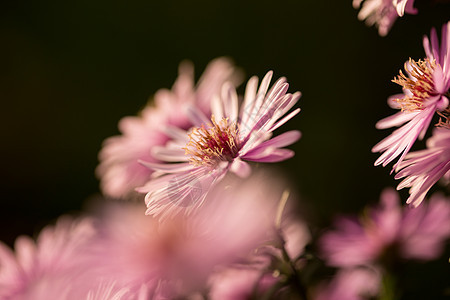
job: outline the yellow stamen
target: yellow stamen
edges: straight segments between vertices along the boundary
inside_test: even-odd
[[[430,97],[436,94],[433,79],[433,75],[436,65],[435,60],[431,61],[427,58],[423,60],[415,61],[410,58],[409,63],[405,63],[405,69],[411,77],[405,76],[401,70],[399,71],[400,75],[393,79],[392,82],[399,84],[405,89],[409,90],[412,94],[400,99],[395,99],[401,107],[402,111],[411,111],[422,110],[423,108],[424,101]]]
[[[228,119],[224,118],[217,123],[213,115],[211,118],[212,123],[206,129],[205,125],[193,129],[189,136],[190,140],[184,149],[186,155],[190,155],[190,162],[196,166],[205,165],[214,165],[221,161],[230,161],[235,158],[239,150],[238,131],[236,123],[228,124]]]

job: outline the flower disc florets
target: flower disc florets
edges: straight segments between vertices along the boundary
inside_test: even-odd
[[[223,161],[232,161],[237,155],[240,149],[238,137],[239,130],[235,122],[229,123],[227,118],[223,118],[217,123],[212,115],[211,120],[212,124],[210,124],[207,129],[204,124],[200,127],[195,127],[189,135],[190,140],[184,149],[186,155],[190,155],[189,161],[196,166],[207,165],[214,166]]]
[[[422,110],[424,107],[424,101],[432,96],[437,95],[433,79],[433,74],[436,67],[436,63],[435,60],[431,61],[427,57],[423,60],[415,61],[411,59],[405,65],[405,69],[410,76],[406,77],[400,69],[400,75],[391,81],[400,85],[411,93],[403,98],[394,100],[400,104],[400,106],[403,111],[409,111]]]

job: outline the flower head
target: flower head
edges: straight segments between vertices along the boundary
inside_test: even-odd
[[[224,84],[221,93],[212,100],[211,107],[212,114],[209,118],[196,109],[190,109],[190,116],[194,126],[186,132],[175,127],[168,128],[167,132],[172,138],[165,147],[154,147],[154,157],[166,162],[162,164],[141,161],[142,164],[155,171],[158,177],[151,179],[143,186],[137,189],[140,193],[146,193],[147,214],[154,215],[171,215],[183,209],[189,212],[201,206],[210,188],[215,184],[229,171],[234,173],[241,177],[249,176],[251,170],[249,164],[244,161],[265,162],[276,162],[286,160],[294,155],[294,151],[281,148],[296,142],[300,137],[300,132],[295,130],[284,133],[276,137],[272,138],[273,131],[282,125],[298,113],[301,109],[296,109],[285,116],[288,111],[293,107],[300,97],[299,91],[293,94],[287,93],[288,85],[284,77],[280,79],[268,91],[272,73],[268,71],[258,90],[258,80],[255,76],[249,80],[242,105],[238,108],[238,98],[235,88],[230,84]]]
[[[91,219],[84,219],[76,221],[66,217],[61,217],[55,226],[49,226],[43,229],[36,242],[27,237],[19,237],[15,242],[15,254],[6,246],[0,243],[0,299],[33,299],[37,300],[52,299],[76,299],[83,294],[84,288],[88,288],[82,276],[88,268],[89,256],[87,252],[87,247],[96,234]]]
[[[396,169],[409,151],[416,140],[423,138],[436,112],[447,121],[449,103],[448,94],[450,86],[450,41],[448,28],[449,24],[445,24],[442,29],[442,33],[441,46],[439,47],[436,31],[433,29],[431,33],[431,45],[428,38],[424,36],[424,46],[427,57],[423,60],[415,61],[411,59],[405,65],[405,70],[408,76],[404,75],[400,70],[400,75],[392,81],[403,87],[403,94],[395,95],[390,97],[389,101],[392,107],[402,110],[398,113],[379,121],[376,126],[380,129],[389,128],[395,126],[402,126],[397,129],[389,136],[373,147],[372,152],[383,152],[381,156],[376,160],[375,165],[382,164],[384,167],[400,155],[398,160],[393,169]]]
[[[144,214],[140,206],[130,202],[123,203],[119,206],[114,206],[111,202],[99,221],[99,238],[92,246],[94,257],[92,264],[94,282],[98,277],[107,282],[114,282],[117,289],[128,288],[131,294],[136,294],[145,284],[150,295],[164,294],[169,298],[186,295],[204,288],[208,277],[219,266],[225,266],[241,261],[254,249],[266,241],[273,228],[276,205],[281,193],[274,185],[267,185],[267,177],[255,174],[244,181],[228,176],[208,194],[208,205],[203,206],[189,217],[181,216],[161,222]]]
[[[365,0],[358,14],[358,20],[364,20],[368,26],[376,25],[380,36],[386,36],[397,18],[403,16],[406,11],[409,14],[417,14],[417,9],[413,8],[414,0]],[[353,0],[353,6],[357,9],[361,7],[362,0]]]
[[[438,195],[433,196],[428,204],[413,209],[408,207],[400,207],[398,194],[391,190],[386,190],[381,197],[381,205],[369,211],[366,217],[359,220],[352,218],[341,218],[336,223],[338,229],[325,233],[322,237],[320,243],[324,257],[328,264],[337,267],[352,267],[360,265],[370,265],[378,260],[395,255],[400,258],[407,259],[429,260],[437,258],[443,251],[444,243],[450,236],[450,202],[445,197]]]
[[[176,126],[185,130],[192,126],[186,113],[186,107],[195,106],[201,111],[207,114],[210,112],[210,102],[214,94],[218,92],[224,82],[229,81],[236,85],[239,81],[238,73],[227,59],[219,58],[209,64],[196,86],[194,80],[193,66],[187,62],[180,64],[178,77],[171,90],[162,89],[156,92],[154,99],[154,104],[147,105],[137,117],[125,117],[119,123],[119,129],[123,135],[111,137],[105,140],[103,147],[99,154],[100,163],[96,171],[98,176],[101,180],[101,188],[104,194],[114,198],[129,197],[133,194],[135,188],[145,183],[150,177],[152,170],[145,167],[138,163],[138,159],[153,162],[161,162],[151,154],[151,148],[158,145],[162,146],[170,139],[163,130],[167,125]]]

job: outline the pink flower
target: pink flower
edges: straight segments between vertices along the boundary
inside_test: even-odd
[[[416,206],[420,205],[431,187],[439,180],[443,177],[449,176],[450,166],[450,132],[449,128],[437,127],[433,130],[433,136],[427,140],[427,149],[410,153],[406,157],[398,166],[398,174],[396,174],[395,179],[406,178],[398,185],[397,189],[401,189],[406,187],[410,188],[409,193],[411,194],[406,203]]]
[[[146,216],[139,206],[126,202],[119,207],[108,209],[100,220],[100,238],[93,247],[94,259],[92,263],[93,277],[115,283],[118,287],[128,287],[133,294],[144,284],[148,286],[151,295],[165,295],[169,298],[190,294],[191,292],[203,289],[207,279],[217,266],[225,266],[242,260],[255,248],[267,240],[274,224],[276,206],[281,193],[271,180],[271,186],[267,184],[269,178],[255,174],[243,182],[235,178],[227,177],[208,194],[208,203],[187,218],[183,215],[167,220],[163,224],[154,218]]]
[[[38,238],[36,243],[27,237],[19,237],[15,244],[15,254],[6,246],[0,243],[0,299],[27,299],[31,300],[62,299],[78,299],[88,286],[84,284],[83,275],[87,269],[88,255],[86,246],[93,240],[95,233],[91,219],[84,219],[76,221],[63,217],[58,220],[56,226],[49,226],[43,229]]]
[[[153,162],[160,162],[152,156],[151,148],[156,145],[164,145],[169,138],[163,130],[168,125],[176,126],[185,130],[192,126],[186,114],[186,107],[195,106],[204,113],[209,113],[211,100],[226,80],[238,84],[239,76],[228,59],[220,58],[210,62],[198,83],[194,86],[193,66],[187,62],[180,64],[179,75],[171,90],[164,89],[157,91],[154,97],[154,105],[147,105],[137,117],[125,117],[119,123],[119,129],[123,135],[111,137],[105,140],[103,147],[99,154],[100,163],[96,171],[98,176],[101,180],[101,188],[104,194],[116,198],[133,196],[135,188],[145,183],[153,171],[138,163],[138,159]]]
[[[398,194],[391,190],[385,190],[381,197],[381,205],[369,211],[366,217],[361,220],[342,218],[336,222],[336,229],[325,233],[321,238],[320,243],[323,255],[329,265],[339,267],[351,267],[361,265],[369,265],[382,257],[386,251],[394,251],[397,256],[404,259],[430,260],[439,257],[443,250],[445,240],[450,237],[450,200],[438,195],[433,196],[428,204],[414,208],[400,207]]]
[[[317,293],[313,299],[318,300],[360,300],[371,299],[379,294],[381,286],[381,276],[379,271],[375,269],[363,268],[355,268],[353,269],[344,269],[339,271],[335,276],[332,281],[327,284],[321,284],[317,290]]]
[[[386,36],[397,18],[403,16],[405,12],[409,14],[417,14],[417,9],[413,8],[414,0],[365,0],[358,14],[358,20],[364,20],[368,26],[376,25],[380,36]],[[353,0],[353,7],[356,9],[360,8],[363,0]]]
[[[300,131],[293,130],[272,138],[273,131],[285,123],[299,112],[299,108],[284,116],[296,103],[300,97],[299,91],[293,94],[287,93],[288,85],[285,78],[279,79],[268,92],[272,72],[267,72],[258,90],[258,80],[255,76],[249,80],[242,105],[238,108],[238,98],[235,88],[230,84],[225,84],[220,95],[213,100],[211,104],[212,117],[208,117],[193,108],[190,112],[192,121],[196,125],[187,132],[174,127],[166,131],[173,139],[164,147],[155,147],[154,156],[159,159],[166,162],[161,164],[142,161],[142,164],[155,171],[160,176],[151,180],[137,190],[142,193],[146,193],[145,201],[147,206],[147,214],[164,217],[175,214],[182,210],[189,213],[202,205],[210,188],[220,180],[229,170],[243,178],[251,173],[250,165],[244,161],[265,162],[277,162],[285,160],[293,156],[294,151],[282,148],[296,142],[300,137]]]
[[[403,87],[404,94],[396,95],[390,97],[389,101],[393,107],[402,109],[398,113],[379,121],[376,125],[378,129],[383,129],[403,125],[386,138],[373,147],[372,152],[385,152],[376,160],[375,165],[382,164],[384,167],[400,155],[398,162],[394,166],[395,169],[411,148],[417,138],[422,139],[426,132],[432,119],[436,112],[447,119],[449,101],[447,96],[450,86],[450,41],[448,28],[448,24],[445,24],[442,29],[442,33],[441,46],[439,47],[436,31],[433,29],[431,33],[431,44],[427,37],[424,37],[424,46],[427,57],[423,60],[415,61],[411,59],[405,65],[405,69],[408,75],[408,78],[400,70],[400,75],[392,81]]]

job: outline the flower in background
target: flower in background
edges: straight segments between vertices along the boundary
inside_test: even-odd
[[[448,23],[442,27],[442,36],[440,47],[435,29],[431,30],[431,41],[425,36],[423,41],[425,50],[427,57],[423,60],[415,61],[411,59],[405,65],[406,77],[400,70],[400,75],[392,81],[403,87],[403,94],[390,96],[389,102],[393,108],[401,109],[401,111],[391,116],[381,120],[376,124],[378,129],[383,129],[395,126],[402,126],[397,129],[389,136],[373,147],[372,152],[384,152],[376,161],[375,165],[382,164],[384,167],[400,155],[398,162],[394,165],[393,169],[396,169],[413,145],[417,138],[422,140],[436,112],[446,120],[442,121],[438,124],[448,123],[448,109],[449,103],[448,94],[450,86],[450,40],[449,36]]]
[[[379,294],[381,286],[381,275],[379,271],[373,268],[353,268],[351,269],[344,269],[339,271],[329,283],[325,284],[320,284],[315,295],[314,300],[364,300],[373,299]]]
[[[371,264],[386,257],[396,256],[405,259],[430,260],[437,258],[442,252],[446,241],[450,236],[450,203],[447,198],[440,195],[434,195],[427,204],[415,208],[403,207],[399,205],[400,200],[397,193],[392,190],[385,190],[381,196],[381,204],[377,207],[368,211],[368,213],[359,220],[352,218],[341,218],[336,221],[336,229],[325,233],[321,238],[320,243],[322,253],[325,260],[329,265],[337,267],[351,267]]]
[[[427,149],[410,153],[405,158],[398,166],[399,170],[394,179],[406,178],[398,185],[397,189],[409,187],[410,196],[406,203],[416,206],[420,205],[431,187],[442,178],[449,176],[450,166],[450,131],[448,128],[436,127],[433,131],[433,136],[427,140]]]
[[[180,63],[179,74],[171,90],[162,89],[156,92],[154,99],[154,105],[150,104],[145,107],[137,117],[125,117],[119,123],[119,129],[122,135],[106,139],[99,154],[100,163],[96,171],[98,176],[101,180],[101,188],[104,194],[116,198],[125,198],[132,197],[135,188],[145,183],[153,171],[138,163],[138,159],[153,162],[160,162],[152,156],[151,148],[156,145],[164,145],[169,138],[164,132],[164,128],[169,125],[187,129],[192,126],[186,113],[187,107],[193,106],[205,113],[209,113],[211,100],[226,80],[236,84],[240,83],[239,75],[229,60],[222,58],[212,60],[195,86],[193,67],[189,62]]]
[[[304,254],[306,245],[310,242],[311,238],[309,230],[305,224],[297,218],[292,215],[292,207],[283,209],[283,203],[277,207],[281,220],[280,224],[274,224],[276,229],[275,233],[271,240],[257,248],[245,263],[236,264],[227,267],[214,273],[210,278],[210,299],[258,299],[262,298],[267,299],[291,299],[291,296],[298,292],[298,285],[301,284],[299,276],[306,261],[302,257]],[[282,211],[288,211],[288,214],[283,214]]]
[[[91,219],[72,220],[66,217],[61,217],[55,226],[49,226],[43,229],[38,238],[36,243],[27,237],[19,237],[15,243],[15,254],[6,246],[0,243],[0,299],[7,299],[40,300],[53,299],[80,299],[90,286],[84,280],[83,275],[88,268],[88,260],[87,245],[92,242],[95,232]]]
[[[244,161],[265,162],[277,162],[285,160],[293,156],[294,151],[282,148],[297,141],[300,137],[300,132],[296,130],[289,131],[273,138],[273,131],[295,116],[301,110],[298,108],[284,116],[296,103],[300,97],[300,91],[293,94],[287,93],[288,85],[285,78],[281,78],[268,90],[273,73],[269,71],[262,81],[258,90],[258,78],[252,77],[248,82],[243,102],[239,110],[238,101],[238,96],[233,85],[225,83],[220,94],[211,103],[212,116],[206,116],[200,111],[194,109],[190,110],[191,118],[195,126],[187,131],[174,127],[167,130],[172,139],[165,147],[155,147],[154,156],[166,163],[154,163],[142,161],[142,164],[155,171],[160,176],[149,181],[143,186],[137,189],[140,193],[146,193],[145,201],[147,206],[147,214],[164,217],[178,213],[182,210],[189,213],[201,206],[211,187],[218,182],[229,170],[241,177],[247,177],[251,171],[249,164]]]
[[[397,18],[403,16],[405,12],[409,14],[417,14],[417,9],[413,8],[414,0],[365,0],[358,14],[358,19],[365,22],[368,26],[376,26],[380,36],[386,36]],[[363,0],[353,0],[353,6],[355,9],[359,9]]]
[[[162,297],[172,298],[185,296],[195,291],[200,291],[205,288],[208,277],[219,267],[243,261],[250,252],[269,239],[273,228],[277,203],[281,194],[280,188],[266,175],[255,174],[244,181],[228,176],[208,194],[208,203],[187,218],[183,215],[160,223],[157,219],[146,216],[138,205],[127,201],[116,207],[112,202],[99,221],[99,238],[92,246],[94,257],[91,267],[94,271],[91,275],[94,282],[98,277],[107,282],[114,282],[117,288],[128,287],[131,293],[136,293],[143,285],[147,286],[151,298]]]

